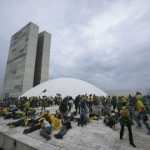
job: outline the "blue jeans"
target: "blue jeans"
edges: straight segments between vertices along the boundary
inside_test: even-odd
[[[143,113],[142,112],[138,112],[137,115],[137,121],[136,119],[138,126],[141,126],[140,120],[143,118]],[[143,121],[143,123],[146,127],[149,133],[150,133],[150,127],[147,121]]]
[[[137,121],[137,114],[138,112],[133,109],[135,108],[131,108],[132,117],[134,121]]]
[[[63,125],[60,130],[58,134],[59,134],[63,137],[67,132],[67,127],[64,125]]]
[[[52,128],[51,126],[47,126],[49,127],[43,128],[40,130],[40,135],[46,138],[51,134]]]
[[[143,120],[143,122],[147,129],[150,134],[150,127],[147,121],[144,122]]]

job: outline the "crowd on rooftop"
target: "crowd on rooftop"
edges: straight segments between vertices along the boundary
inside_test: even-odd
[[[110,96],[105,97],[103,96],[97,96],[94,94],[86,95],[88,94],[82,95],[77,95],[74,99],[70,96],[63,97],[62,99],[61,94],[57,94],[55,97],[49,96],[51,97],[44,96],[40,97],[29,97],[31,98],[23,97],[11,97],[5,98],[5,97],[0,100],[0,116],[6,119],[12,118],[14,121],[7,124],[10,128],[14,128],[20,126],[26,127],[23,132],[23,134],[28,134],[37,130],[40,130],[40,135],[44,137],[47,141],[51,139],[51,133],[54,130],[59,130],[57,134],[54,135],[56,139],[63,139],[63,137],[67,132],[68,130],[72,128],[72,122],[76,122],[78,126],[84,126],[92,120],[96,120],[103,119],[104,124],[112,128],[115,128],[116,124],[120,122],[120,140],[123,140],[124,131],[124,127],[127,126],[129,133],[129,143],[134,147],[136,147],[134,143],[132,132],[132,126],[135,125],[139,128],[142,128],[142,125],[144,124],[147,130],[147,134],[150,134],[150,126],[148,120],[148,116],[150,113],[150,95],[144,96],[139,92],[136,92],[135,96],[128,95],[127,97],[123,96],[118,96],[120,97],[114,96],[110,97]],[[47,110],[46,107],[52,107],[57,104],[59,109],[52,113]],[[40,108],[41,111],[37,111],[37,108]]]

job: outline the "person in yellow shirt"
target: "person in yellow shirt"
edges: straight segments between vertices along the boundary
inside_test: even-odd
[[[25,109],[24,107],[25,116],[27,117],[28,116],[28,112],[30,107],[30,103],[28,99],[27,99],[25,103]]]
[[[137,111],[141,113],[142,112],[146,109],[145,108],[142,101],[139,99],[137,101],[136,108],[137,106]]]
[[[149,118],[145,119],[144,117],[146,114],[145,106],[144,105],[142,101],[141,102],[141,97],[138,96],[137,99],[136,103],[137,115],[136,119],[138,126],[138,127],[142,127],[141,123],[140,122],[141,118],[142,119],[144,124],[146,127],[148,131],[149,136],[150,134],[150,127],[147,121],[148,119]]]

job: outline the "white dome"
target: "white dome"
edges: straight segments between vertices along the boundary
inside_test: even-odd
[[[46,92],[44,94],[47,96],[56,96],[56,94],[61,94],[62,97],[68,96],[72,96],[74,99],[77,95],[81,94],[80,95],[88,94],[86,95],[94,94],[98,96],[105,96],[105,98],[107,94],[103,91],[96,87],[91,84],[81,80],[72,78],[60,78],[56,79],[50,80],[38,85],[35,87],[31,89],[22,95],[20,96],[28,96],[26,97],[35,96],[40,96],[44,93],[42,93],[46,88]]]

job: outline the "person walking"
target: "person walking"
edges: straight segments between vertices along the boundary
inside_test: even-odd
[[[136,145],[134,144],[132,132],[132,126],[131,128],[132,124],[131,116],[126,106],[123,106],[120,112],[120,119],[119,120],[121,128],[120,131],[120,140],[122,140],[124,133],[124,127],[127,126],[129,134],[129,139],[130,145],[133,145],[131,146],[136,147]]]
[[[148,133],[150,136],[150,127],[147,121],[148,121],[148,116],[146,114],[146,110],[144,105],[142,101],[140,96],[137,96],[137,100],[136,104],[137,114],[136,118],[138,126],[139,127],[143,126],[141,125],[140,120],[142,117],[143,123],[147,129],[148,131],[147,135]]]

